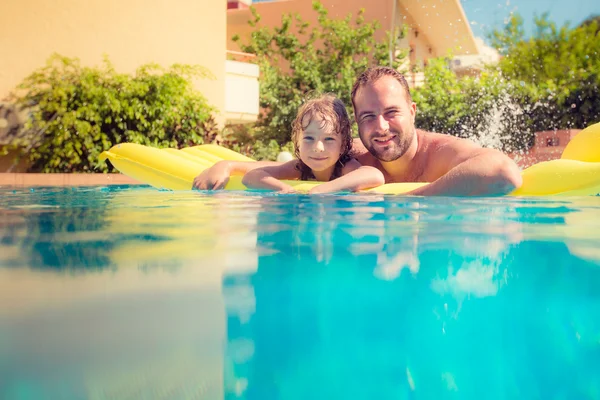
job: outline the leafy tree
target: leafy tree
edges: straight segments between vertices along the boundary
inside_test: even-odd
[[[530,38],[525,37],[522,17],[514,14],[504,28],[492,32],[490,40],[503,56],[497,65],[487,67],[478,78],[467,77],[458,78],[451,70],[447,59],[433,60],[425,70],[425,85],[413,91],[413,96],[418,105],[417,124],[421,128],[471,138],[485,145],[511,151],[526,149],[532,144],[534,131],[570,128],[583,128],[591,123],[600,121],[600,40],[597,20],[592,20],[571,30],[567,25],[559,28],[544,15],[535,19],[536,29],[534,36]]]
[[[8,100],[30,111],[30,117],[26,124],[24,132],[5,150],[16,149],[29,161],[31,172],[74,172],[107,171],[106,163],[98,163],[98,157],[101,152],[120,142],[132,142],[159,147],[180,147],[203,143],[205,139],[211,139],[218,132],[212,114],[214,110],[202,95],[193,89],[191,77],[210,77],[209,72],[198,66],[174,65],[168,70],[152,63],[139,68],[134,76],[117,73],[106,58],[102,68],[84,67],[76,60],[55,54],[48,61],[46,66],[39,69],[26,78]]]
[[[527,128],[528,119],[523,110],[523,105],[514,101],[523,97],[523,88],[500,78],[499,74],[492,70],[484,71],[478,78],[468,77],[460,78],[451,70],[449,60],[441,58],[431,61],[425,71],[425,82],[423,86],[413,90],[413,98],[417,105],[416,124],[419,128],[471,139],[485,146],[511,151],[528,147],[533,142],[533,132]]]
[[[273,28],[264,27],[253,31],[249,43],[239,43],[242,51],[255,54],[261,71],[260,84],[260,106],[263,111],[256,127],[257,137],[266,141],[275,140],[279,143],[284,143],[289,140],[292,122],[300,105],[307,97],[314,93],[333,92],[345,102],[350,115],[352,115],[350,93],[357,74],[371,65],[390,63],[390,40],[376,41],[373,36],[379,27],[378,22],[366,23],[363,15],[365,10],[360,10],[354,18],[350,15],[343,19],[338,20],[329,18],[326,8],[318,1],[313,1],[313,10],[317,13],[318,25],[312,26],[298,15],[286,14],[282,16],[281,26]],[[404,52],[399,52],[392,57],[392,65],[398,67],[405,56]],[[253,19],[248,23],[256,28],[261,18],[253,7]],[[403,34],[400,29],[392,35],[397,39]],[[234,37],[234,41],[240,41],[240,37]]]
[[[580,27],[584,27],[590,25],[595,22],[596,24],[596,32],[597,30],[597,33],[600,28],[600,15],[591,15],[591,16],[585,19],[579,26]]]
[[[492,46],[498,50],[502,55],[506,56],[515,45],[525,40],[525,32],[523,26],[523,18],[517,13],[513,13],[507,23],[502,30],[495,29],[488,35],[488,39],[490,39]]]
[[[523,37],[522,20],[519,16],[514,16],[503,30],[495,30],[491,35],[492,43],[500,49],[505,55],[499,63],[498,68],[503,78],[528,88],[526,100],[538,105],[531,110],[532,123],[536,130],[571,127],[581,128],[600,120],[600,36],[598,20],[592,18],[573,29],[566,24],[559,28],[544,15],[535,18],[536,29],[533,37],[527,39]]]

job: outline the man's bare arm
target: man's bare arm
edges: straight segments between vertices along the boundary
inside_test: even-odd
[[[206,169],[194,178],[193,189],[202,190],[214,190],[223,189],[229,181],[230,176],[235,175],[243,175],[252,170],[258,168],[273,165],[279,165],[282,163],[269,161],[232,161],[224,160],[216,163],[212,166]]]
[[[414,195],[477,196],[495,196],[508,194],[522,185],[522,175],[516,163],[500,151],[492,149],[482,148],[467,140],[453,138],[440,145],[433,144],[432,152],[427,159],[427,163],[435,163],[440,170],[431,165],[431,169],[437,170],[435,180],[429,184],[408,193]]]

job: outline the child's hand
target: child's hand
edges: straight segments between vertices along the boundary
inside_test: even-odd
[[[327,185],[321,184],[316,186],[315,186],[309,190],[308,194],[320,194],[329,193],[332,191],[327,188]]]
[[[289,186],[290,187],[284,188],[282,189],[277,192],[279,194],[294,194],[298,193],[293,187]]]
[[[219,161],[212,166],[206,169],[196,176],[193,183],[193,188],[200,190],[216,190],[223,189],[229,181],[231,170],[230,163],[227,161]]]

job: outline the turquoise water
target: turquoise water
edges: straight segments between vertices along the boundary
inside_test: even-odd
[[[143,186],[72,188],[0,188],[0,399],[102,399],[106,398],[223,399],[515,399],[600,399],[600,197],[561,199],[480,199],[416,198],[370,195],[309,196],[227,192],[214,193],[160,192]]]

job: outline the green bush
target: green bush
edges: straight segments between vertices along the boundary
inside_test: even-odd
[[[294,155],[293,142],[289,141],[281,145],[275,139],[267,140],[263,140],[259,139],[260,133],[254,125],[234,125],[225,127],[222,137],[222,145],[233,150],[241,153],[258,161],[265,160],[275,161],[280,152],[287,151]]]
[[[158,147],[170,147],[179,148],[211,141],[218,132],[213,116],[214,109],[201,94],[193,89],[192,78],[210,78],[210,73],[202,67],[176,64],[166,70],[154,64],[143,65],[133,75],[117,73],[106,57],[101,68],[81,66],[79,60],[54,54],[48,61],[47,65],[28,76],[8,100],[31,112],[22,135],[4,150],[16,149],[29,161],[29,172],[75,172],[108,171],[107,164],[98,162],[99,153],[118,143],[131,142]]]

